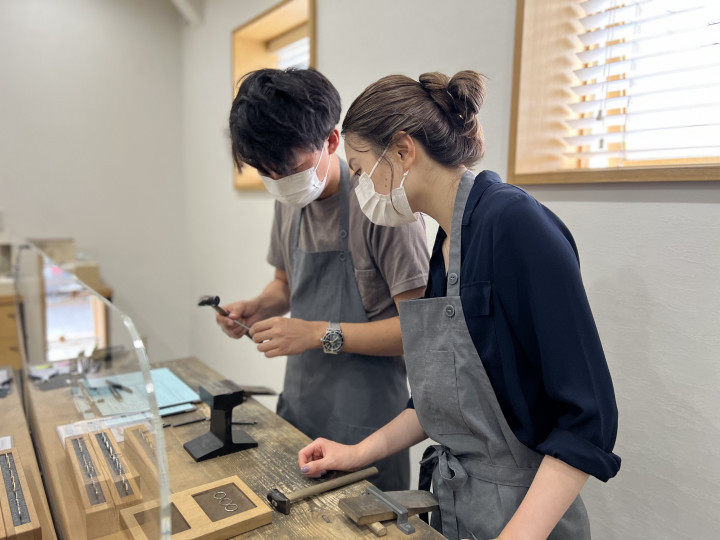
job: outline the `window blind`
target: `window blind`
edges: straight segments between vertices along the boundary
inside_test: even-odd
[[[566,121],[570,135],[565,138],[567,156],[579,160],[585,168],[631,166],[635,162],[666,162],[670,160],[716,163],[720,157],[720,5],[719,1],[677,0],[587,0],[579,4],[586,14],[579,19],[576,83],[571,89],[570,116]]]
[[[310,42],[309,37],[304,37],[282,48],[277,51],[278,65],[279,69],[293,68],[306,69],[309,67],[310,59]]]

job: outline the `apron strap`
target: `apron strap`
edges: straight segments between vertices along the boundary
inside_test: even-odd
[[[447,278],[447,296],[460,296],[460,291],[461,249],[461,242],[462,224],[465,207],[470,191],[473,185],[475,177],[473,171],[468,171],[463,174],[460,180],[455,200],[451,227],[448,271]]]
[[[441,533],[450,538],[458,538],[459,533],[457,519],[454,511],[450,512],[449,509],[454,509],[454,491],[462,486],[467,480],[467,474],[457,458],[444,445],[431,445],[426,449],[420,462],[421,468],[420,472],[419,489],[429,491],[431,480],[433,491],[437,495],[442,526]],[[434,481],[433,474],[436,467],[442,480],[439,484]],[[426,513],[420,516],[424,521],[428,522]]]
[[[349,190],[350,176],[348,164],[343,160],[338,158],[340,166],[340,172],[339,191],[340,201],[339,224],[340,228],[339,235],[339,249],[343,252],[348,252],[349,224]]]

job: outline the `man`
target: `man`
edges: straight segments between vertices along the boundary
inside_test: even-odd
[[[250,73],[242,81],[230,113],[230,129],[233,157],[239,170],[246,164],[258,169],[265,187],[276,198],[274,222],[268,260],[275,268],[275,276],[257,297],[227,305],[228,317],[249,326],[251,336],[266,357],[288,356],[284,387],[278,402],[278,414],[312,438],[321,436],[349,444],[355,444],[396,416],[407,405],[408,397],[397,302],[422,296],[427,278],[428,256],[423,219],[396,228],[377,226],[365,217],[353,192],[358,178],[351,178],[347,164],[335,154],[341,139],[337,128],[341,107],[338,91],[318,71],[264,69]],[[381,472],[373,482],[385,491],[409,488],[409,461],[407,451],[376,464]],[[244,335],[245,329],[219,314],[216,320],[226,334],[236,339]]]

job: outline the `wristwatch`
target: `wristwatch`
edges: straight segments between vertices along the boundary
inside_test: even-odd
[[[324,353],[329,354],[338,354],[342,349],[344,342],[343,334],[340,327],[340,323],[334,322],[329,322],[329,325],[324,335],[321,340]]]

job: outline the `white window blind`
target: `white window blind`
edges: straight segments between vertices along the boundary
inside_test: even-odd
[[[278,69],[284,69],[289,68],[306,69],[309,67],[310,59],[310,41],[309,37],[304,37],[280,49],[276,52],[278,60]]]
[[[580,4],[586,15],[579,20],[583,28],[576,34],[580,44],[576,54],[580,67],[574,71],[578,83],[572,87],[573,96],[569,105],[573,115],[566,122],[572,134],[565,138],[567,157],[576,158],[587,168],[617,167],[650,162],[717,163],[720,157],[720,1],[679,0],[586,0]]]

